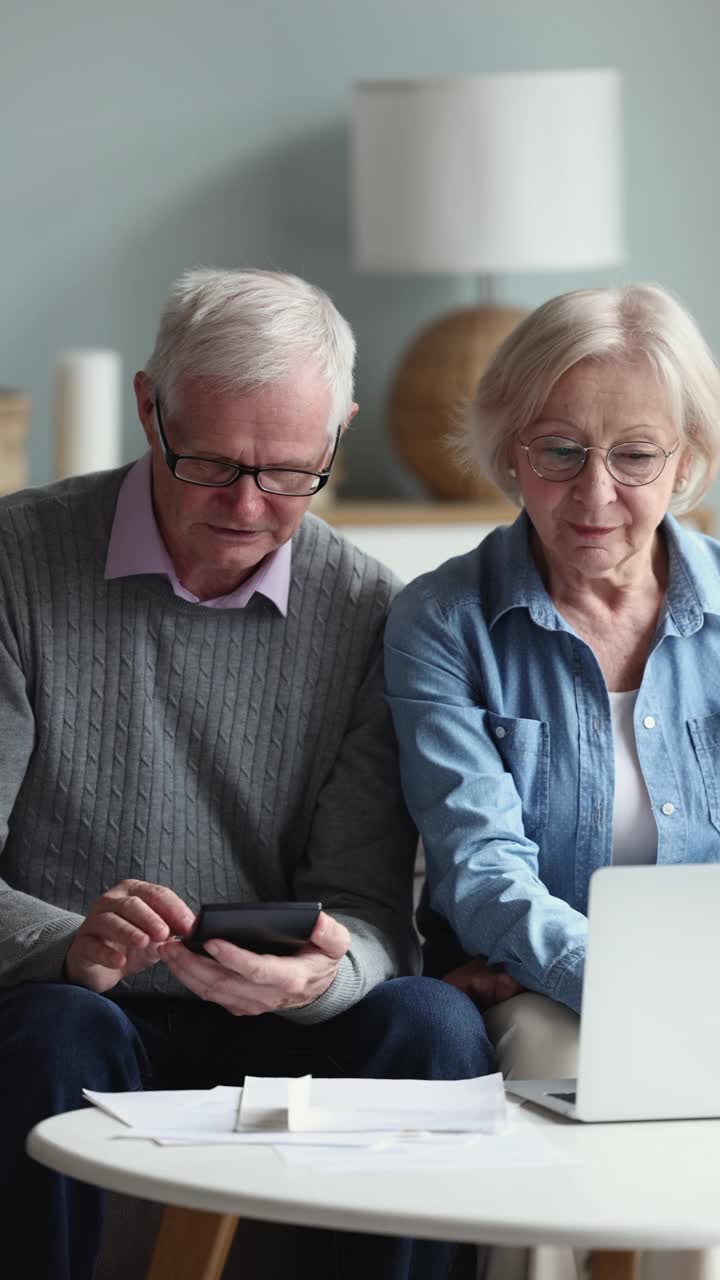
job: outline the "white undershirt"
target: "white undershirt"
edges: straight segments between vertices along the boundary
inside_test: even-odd
[[[653,815],[649,796],[640,768],[635,738],[633,719],[638,690],[623,692],[609,692],[612,722],[615,770],[615,788],[613,812],[613,842],[612,861],[614,865],[651,864],[657,861],[657,828]]]

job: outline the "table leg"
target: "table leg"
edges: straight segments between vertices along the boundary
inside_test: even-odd
[[[238,1221],[238,1217],[192,1209],[168,1206],[164,1211],[146,1280],[220,1280],[228,1252],[234,1236]]]
[[[637,1280],[639,1273],[639,1253],[628,1251],[603,1251],[593,1250],[590,1255],[590,1265],[589,1270],[590,1280]]]

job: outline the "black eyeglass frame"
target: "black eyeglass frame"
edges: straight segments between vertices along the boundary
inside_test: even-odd
[[[626,487],[644,487],[655,482],[662,474],[669,458],[679,449],[680,441],[670,450],[666,452],[658,443],[648,440],[638,440],[620,441],[607,448],[600,446],[585,446],[570,438],[551,434],[535,437],[527,444],[519,440],[517,442],[525,452],[530,467],[539,478],[551,483],[566,483],[576,478],[585,467],[588,455],[591,451],[598,451],[604,454],[603,461],[608,472],[616,482]],[[651,446],[664,456],[660,470],[651,479],[638,482],[623,480],[612,470],[609,461],[610,456],[615,449],[626,449],[633,445]],[[582,460],[577,470],[570,475],[553,477],[545,475],[536,469],[530,457],[530,448],[540,441],[549,439],[560,440],[583,452]]]
[[[327,467],[319,471],[298,468],[274,466],[251,467],[223,458],[178,454],[172,450],[167,439],[162,419],[159,394],[155,393],[154,404],[157,424],[166,462],[174,477],[181,482],[201,487],[227,487],[235,483],[242,475],[251,475],[259,489],[274,496],[293,497],[312,497],[327,484],[339,445],[343,424],[338,425],[332,453]],[[267,472],[288,472],[315,477],[318,482],[315,488],[306,493],[289,493],[267,488],[260,482],[260,475]],[[234,468],[235,474],[228,479],[219,482],[193,480],[181,475],[177,475],[177,466],[182,460],[217,463]]]

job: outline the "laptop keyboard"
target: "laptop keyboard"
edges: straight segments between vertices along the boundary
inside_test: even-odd
[[[549,1092],[547,1096],[561,1100],[569,1103],[576,1104],[576,1092]]]

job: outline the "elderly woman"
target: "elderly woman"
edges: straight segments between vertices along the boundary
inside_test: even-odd
[[[705,494],[720,452],[720,374],[691,317],[659,287],[581,290],[554,298],[527,317],[500,347],[480,383],[468,420],[465,452],[523,511],[512,525],[495,530],[475,550],[412,582],[395,602],[387,630],[386,681],[400,747],[405,795],[425,845],[431,914],[423,920],[430,971],[467,991],[483,1008],[502,1072],[511,1078],[575,1076],[590,875],[607,864],[720,860],[720,790],[717,755],[703,744],[720,739],[720,544],[677,523]]]
[[[720,736],[720,545],[676,522],[705,494],[720,451],[720,374],[694,322],[672,298],[655,286],[580,291],[553,298],[526,318],[500,347],[480,383],[469,418],[465,452],[524,510],[511,526],[497,529],[474,550],[410,584],[395,603],[387,631],[386,679],[400,747],[405,794],[425,844],[430,904],[437,915],[426,928],[431,965],[482,1003],[503,1073],[518,1076],[573,1076],[584,965],[589,878],[598,866],[720,859],[720,795],[716,760],[702,748],[707,735]]]

